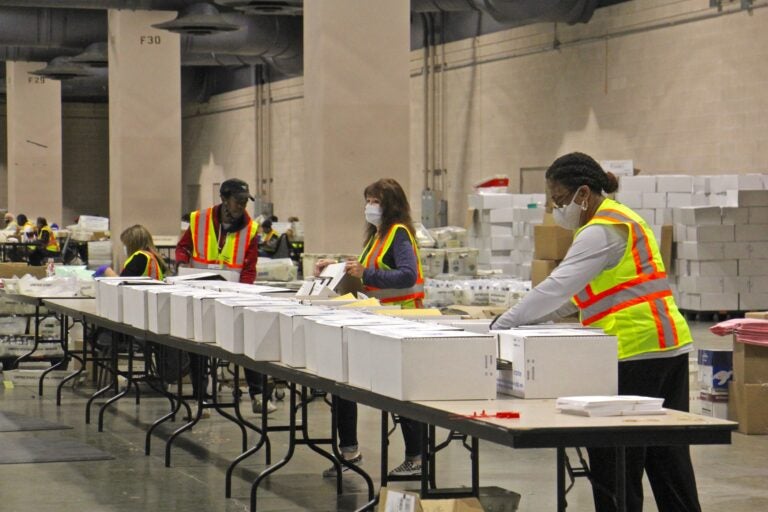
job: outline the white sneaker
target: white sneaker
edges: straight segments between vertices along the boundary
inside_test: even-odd
[[[322,476],[324,478],[336,478],[337,474],[335,466],[331,466],[331,467],[323,471]],[[358,453],[355,457],[348,459],[345,456],[345,460],[349,463],[356,465],[362,465],[362,454],[358,452]],[[341,465],[342,474],[350,470],[349,466]]]
[[[411,461],[406,459],[403,463],[391,471],[390,470],[389,476],[410,476],[417,475],[421,474],[421,465],[420,461]]]
[[[254,414],[261,415],[263,410],[264,410],[263,405],[261,398],[253,398],[252,401],[252,410]],[[270,414],[276,411],[277,407],[273,404],[271,400],[267,400],[266,405],[266,413]]]

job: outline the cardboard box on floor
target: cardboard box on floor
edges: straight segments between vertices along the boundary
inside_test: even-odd
[[[734,334],[733,349],[733,380],[741,384],[757,384],[768,383],[768,346],[763,346],[738,342]]]
[[[469,498],[430,500],[421,500],[419,493],[382,488],[380,492],[378,511],[381,512],[479,512],[483,511],[482,505],[478,499],[473,497]]]
[[[738,431],[745,434],[768,434],[768,384],[746,384],[731,382],[729,388],[728,419],[738,422]]]
[[[745,316],[745,318],[761,319],[768,320],[768,311],[764,311],[762,312],[747,312]]]

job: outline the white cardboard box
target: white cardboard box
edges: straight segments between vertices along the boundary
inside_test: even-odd
[[[751,242],[755,242],[768,241],[768,224],[744,224],[735,226],[735,240],[738,242],[742,241]]]
[[[554,398],[573,395],[615,395],[618,391],[618,343],[615,337],[588,330],[574,329],[513,329],[499,332],[499,357],[513,362],[513,395],[523,398]]]
[[[493,336],[467,332],[442,330],[424,331],[388,328],[372,330],[368,333],[371,343],[373,362],[372,391],[387,396],[401,400],[451,400],[494,399],[496,395],[496,342]]]
[[[721,210],[719,206],[691,206],[687,207],[674,208],[673,212],[673,216],[675,223],[683,224],[691,226],[700,225],[713,225],[722,224],[721,214]]]
[[[208,295],[197,295],[192,297],[193,307],[193,326],[194,340],[198,342],[207,343],[214,343],[216,339],[215,301],[220,298],[231,298],[236,297],[236,295],[217,292],[212,292]]]
[[[748,207],[748,218],[747,222],[751,224],[768,224],[768,207]]]
[[[662,192],[693,192],[694,188],[694,183],[693,176],[689,175],[656,175],[657,191]]]
[[[686,236],[685,241],[702,242],[732,242],[735,238],[735,226],[731,225],[706,225],[702,226],[686,226]]]
[[[768,276],[768,257],[763,259],[739,259],[739,276]],[[760,256],[766,256],[766,253]]]
[[[699,294],[689,293],[684,294],[683,308],[698,311],[735,311],[739,309],[739,293],[701,293]]]
[[[740,304],[739,309],[744,311],[751,310],[759,310],[763,311],[768,309],[768,292],[759,293],[751,292],[749,293],[743,293],[739,295]]]
[[[157,282],[151,285],[123,286],[123,298],[122,302],[123,308],[123,322],[140,329],[146,330],[148,325],[147,290],[158,286],[167,287],[160,282]]]
[[[726,194],[727,200],[729,206],[750,207],[763,207],[768,206],[768,190],[728,190]]]
[[[657,176],[650,175],[646,176],[638,175],[640,176],[624,176],[620,178],[620,186],[622,191],[653,192],[657,192]]]
[[[699,276],[710,276],[715,277],[738,276],[738,261],[735,259],[725,259],[727,260],[703,261],[694,261],[678,260],[678,262],[687,263],[687,272],[682,275]]]
[[[469,208],[484,210],[490,210],[498,208],[509,208],[513,207],[513,201],[512,194],[503,194],[470,194],[468,197],[468,202]]]
[[[722,223],[736,225],[745,224],[749,223],[749,213],[752,208],[723,206],[721,209],[721,215]]]
[[[646,209],[667,208],[667,198],[666,193],[662,192],[652,192],[647,193],[642,193],[642,208]]]
[[[643,196],[646,195],[639,191],[622,189],[616,193],[616,200],[621,203],[631,208],[643,208]],[[656,193],[654,192],[648,192],[651,193]]]
[[[198,290],[191,290],[189,291],[181,291],[170,294],[170,335],[180,338],[192,340],[194,337],[194,328],[193,305],[192,299],[194,295],[205,294],[209,292]]]
[[[226,298],[220,298],[215,301],[215,343],[222,348],[235,354],[244,354],[244,309],[248,307],[288,305],[287,301],[274,301],[264,297],[256,296],[250,297],[244,296],[238,299]]]
[[[257,361],[280,361],[280,330],[279,311],[286,309],[294,309],[295,305],[289,308],[281,306],[260,306],[256,307],[246,307],[243,311],[243,337],[244,343],[243,354]]]
[[[678,279],[678,286],[680,291],[688,293],[719,293],[724,292],[724,277],[698,276],[680,276]]]
[[[725,259],[724,242],[686,242],[677,242],[677,257],[681,259],[702,261],[707,260],[720,260]]]
[[[121,285],[124,283],[130,283],[139,284],[151,282],[148,278],[131,278],[129,279],[116,277],[114,278],[102,278],[98,279],[96,287],[96,310],[98,315],[117,322],[122,322],[123,313],[122,296],[122,290]]]
[[[147,330],[157,334],[170,334],[170,323],[171,314],[170,312],[171,294],[190,289],[183,286],[168,285],[168,286],[151,287],[146,291],[147,301],[147,319],[148,317]]]
[[[296,321],[297,317],[308,316],[314,316],[328,314],[334,314],[334,310],[317,307],[312,306],[294,310],[286,310],[279,312],[280,330],[280,342],[281,362],[292,367],[305,368],[307,363],[307,356],[306,341],[303,321]]]

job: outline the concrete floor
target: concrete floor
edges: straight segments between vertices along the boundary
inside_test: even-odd
[[[36,388],[0,389],[0,411],[13,411],[73,426],[72,430],[36,432],[0,433],[4,438],[70,436],[113,454],[114,461],[0,465],[0,509],[4,512],[40,511],[121,512],[183,510],[226,512],[248,510],[249,482],[265,467],[263,455],[257,455],[235,474],[232,499],[224,498],[224,477],[227,464],[239,454],[239,429],[216,414],[183,436],[174,449],[171,469],[164,466],[163,446],[171,427],[164,428],[153,440],[152,456],[144,456],[144,433],[149,423],[166,411],[168,401],[158,398],[144,398],[139,407],[126,398],[106,417],[104,433],[98,433],[95,424],[84,425],[84,408],[89,388],[66,389],[62,407],[55,406],[53,386],[47,388],[44,399],[37,397]],[[733,445],[692,447],[703,510],[741,512],[768,510],[768,437],[733,434]],[[304,446],[299,446],[292,461],[265,483],[259,492],[259,511],[353,510],[365,502],[365,487],[359,476],[344,477],[344,496],[336,497],[334,481],[320,477],[328,462]],[[481,442],[481,485],[505,488],[522,495],[518,510],[529,512],[555,509],[555,450],[515,450]],[[359,435],[364,454],[364,466],[377,480],[379,459],[378,442],[379,412],[364,407],[360,408]],[[462,448],[456,442],[441,454],[438,483],[445,487],[469,485],[468,458]],[[592,509],[590,486],[580,478],[568,496],[569,510],[584,511]],[[313,432],[326,437],[329,423],[328,407],[317,399],[310,406]],[[728,347],[731,339],[712,336],[705,328],[710,324],[693,323],[697,347]],[[401,435],[396,434],[389,452],[392,465],[399,464],[403,448]],[[272,434],[274,460],[286,452],[286,434]],[[657,510],[648,488],[645,511]],[[286,404],[279,404],[280,410],[274,415],[276,423],[285,417]],[[392,487],[413,488],[414,483],[397,483]]]

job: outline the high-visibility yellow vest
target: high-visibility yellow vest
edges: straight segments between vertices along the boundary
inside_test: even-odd
[[[140,250],[133,253],[126,261],[124,265],[125,269],[136,255],[141,254],[147,257],[147,264],[141,276],[147,276],[156,280],[163,280],[164,275],[155,255],[148,251]]]
[[[60,248],[59,244],[53,231],[48,225],[41,227],[40,232],[48,232],[49,234],[48,241],[46,247],[45,246],[46,251],[53,252],[59,252]]]
[[[244,227],[236,233],[227,233],[223,248],[219,251],[218,235],[215,231],[213,219],[213,207],[203,211],[196,211],[190,214],[190,229],[193,247],[192,266],[196,268],[224,268],[238,272],[242,271],[247,249],[253,239],[258,233],[258,224],[250,218]]]
[[[601,327],[606,333],[617,336],[619,344],[619,360],[642,354],[676,349],[693,342],[688,325],[676,306],[655,237],[646,222],[631,209],[613,200],[605,199],[591,220],[576,232],[575,236],[586,227],[594,224],[626,226],[628,233],[627,248],[621,261],[613,268],[605,270],[596,276],[581,292],[574,296],[574,301],[580,310],[582,324]]]
[[[404,224],[394,224],[383,237],[375,236],[369,240],[358,260],[365,268],[391,270],[384,262],[385,257],[391,249],[397,230],[402,229],[408,234],[414,253],[418,270],[416,283],[411,287],[402,289],[379,289],[368,285],[364,286],[365,293],[380,300],[380,302],[392,305],[399,305],[404,309],[421,307],[421,302],[424,297],[424,279],[417,245],[412,235]]]

